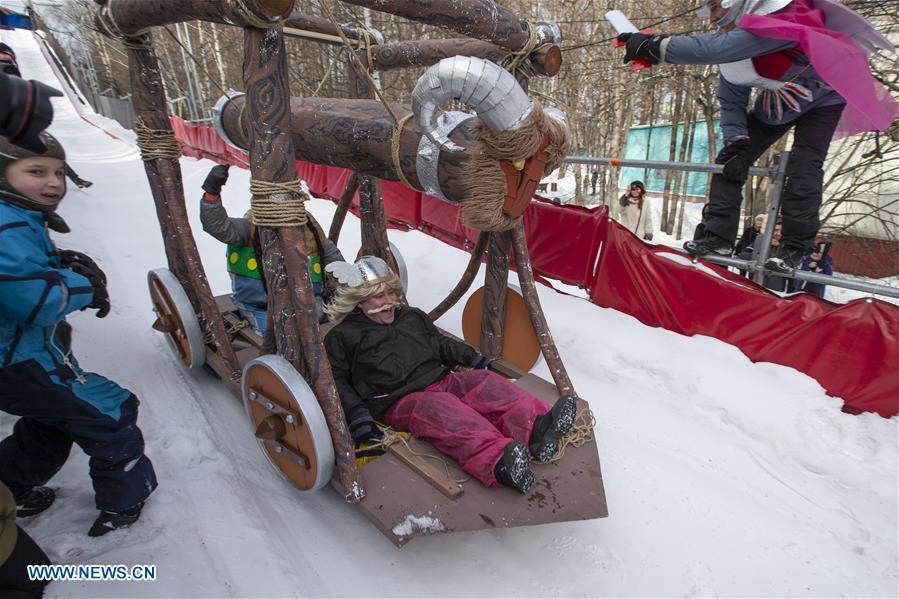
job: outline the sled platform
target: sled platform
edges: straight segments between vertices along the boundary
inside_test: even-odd
[[[443,533],[526,526],[607,517],[608,513],[596,441],[591,439],[579,447],[567,446],[561,459],[547,464],[532,463],[535,483],[530,492],[524,495],[508,488],[488,488],[464,472],[453,459],[440,453],[429,442],[412,438],[405,444],[393,445],[387,453],[360,467],[367,497],[355,505],[378,529],[398,547],[418,536]],[[523,372],[509,364],[498,362],[490,367],[550,405],[559,397],[554,385],[532,374]],[[236,351],[241,367],[258,356],[262,339],[250,329],[244,327],[233,334],[245,347]],[[236,397],[241,398],[240,381],[229,381],[227,365],[207,347],[207,366],[217,374]],[[228,295],[215,298],[228,326],[234,328],[240,320]],[[586,402],[578,400],[579,413],[587,408]],[[342,494],[336,480],[331,480],[332,486]],[[324,325],[323,336],[329,327]]]

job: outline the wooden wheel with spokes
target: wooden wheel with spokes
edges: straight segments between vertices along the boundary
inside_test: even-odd
[[[150,296],[157,317],[152,327],[165,335],[169,346],[178,359],[190,369],[200,369],[205,362],[205,349],[204,336],[195,313],[186,293],[178,280],[172,272],[165,268],[159,268],[149,272],[147,277]]]

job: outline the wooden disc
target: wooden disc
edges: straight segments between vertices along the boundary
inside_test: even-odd
[[[195,369],[202,367],[205,360],[205,350],[202,331],[186,294],[175,276],[170,271],[161,268],[148,272],[148,286],[152,304],[157,315],[157,321],[153,327],[166,335],[169,345],[180,359],[188,368]]]
[[[244,373],[242,384],[247,412],[250,417],[257,440],[274,468],[299,489],[305,491],[314,490],[326,484],[331,476],[334,458],[333,451],[322,451],[332,446],[326,425],[322,431],[323,417],[315,418],[322,413],[310,389],[304,384],[298,389],[292,389],[289,382],[267,363],[254,362],[247,365]],[[298,395],[312,399],[312,405],[307,401],[298,401]],[[311,414],[316,409],[319,414]]]
[[[540,346],[530,318],[524,298],[514,286],[508,286],[504,316],[504,328],[501,359],[527,372],[536,364],[540,356]],[[463,310],[462,322],[463,334],[465,341],[476,348],[480,348],[480,341],[484,299],[484,286],[470,296]]]

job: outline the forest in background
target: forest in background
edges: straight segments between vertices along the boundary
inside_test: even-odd
[[[709,140],[709,161],[714,160],[718,106],[715,96],[718,81],[717,66],[666,66],[635,72],[622,63],[623,51],[611,45],[615,33],[603,16],[607,10],[620,9],[639,27],[667,34],[688,34],[709,31],[708,22],[696,16],[697,0],[659,0],[649,3],[632,0],[506,0],[499,2],[529,20],[555,20],[562,32],[563,65],[558,77],[531,79],[530,94],[544,103],[562,108],[570,118],[574,153],[592,156],[622,156],[630,127],[684,123],[684,144],[670,146],[669,160],[685,161],[696,129],[704,128]],[[884,134],[867,133],[833,143],[829,156],[822,219],[824,230],[895,241],[899,238],[899,122]],[[193,121],[209,120],[212,107],[227,89],[242,89],[243,35],[239,28],[195,21],[152,29],[172,113]],[[70,0],[55,4],[35,2],[30,5],[54,47],[73,68],[82,86],[102,95],[127,99],[130,94],[126,53],[120,43],[98,33],[92,20],[96,5],[86,0]],[[291,37],[287,42],[292,94],[297,96],[348,97],[348,49]],[[458,37],[449,31],[331,1],[327,0],[338,21],[379,30],[387,42]],[[681,230],[682,204],[696,199],[678,191],[685,187],[681,172],[665,172],[661,229],[682,238],[692,232]],[[869,19],[895,43],[899,40],[899,3],[894,0],[848,0],[844,3]],[[577,188],[574,201],[583,204],[606,203],[618,195],[618,169],[600,169],[595,197],[584,185],[590,174],[578,164],[573,166]],[[383,93],[389,101],[407,102],[422,68],[378,74]],[[874,75],[899,97],[899,55],[881,52],[871,61]],[[756,179],[746,185],[745,215],[763,212],[767,181]],[[300,1],[295,9],[307,15],[324,16],[321,2]],[[773,155],[788,146],[786,137],[770,151]]]

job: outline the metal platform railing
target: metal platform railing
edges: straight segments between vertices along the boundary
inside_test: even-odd
[[[761,285],[767,275],[835,286],[893,298],[899,298],[899,288],[850,279],[834,275],[826,275],[795,269],[784,272],[766,267],[781,201],[789,156],[789,152],[785,152],[776,157],[774,165],[768,166],[754,166],[749,168],[749,175],[769,178],[772,183],[768,189],[767,206],[767,221],[764,231],[756,239],[753,246],[753,259],[747,260],[715,255],[702,256],[701,259],[723,266],[734,267],[752,273],[752,280]],[[594,157],[569,156],[565,158],[565,163],[617,167],[634,167],[638,168],[719,174],[723,172],[723,166],[717,164]],[[699,258],[692,257],[695,263]]]

